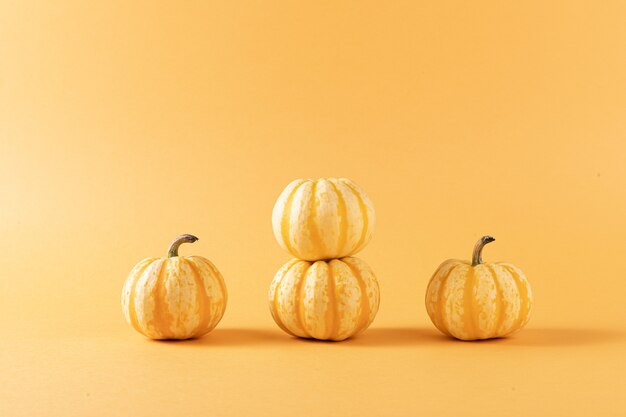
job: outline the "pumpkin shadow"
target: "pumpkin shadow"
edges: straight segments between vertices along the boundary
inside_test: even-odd
[[[620,341],[626,341],[626,333],[602,329],[580,328],[526,328],[508,337],[473,341],[463,341],[444,335],[434,328],[407,327],[389,328],[371,328],[356,336],[340,342],[298,338],[289,335],[279,330],[239,328],[218,328],[202,338],[186,340],[169,340],[155,341],[159,343],[168,343],[192,346],[260,346],[281,345],[294,346],[294,343],[311,344],[325,344],[346,347],[353,346],[357,347],[414,346],[423,346],[437,344],[454,344],[518,346],[523,347],[557,347],[591,345],[603,344]]]
[[[178,341],[166,341],[169,343],[177,343],[195,346],[240,346],[263,345],[276,345],[290,342],[294,338],[278,330],[253,329],[245,328],[218,328],[203,337],[194,339]]]
[[[434,329],[418,328],[371,328],[356,336],[342,341],[333,341],[302,338],[291,336],[279,330],[239,328],[217,328],[202,338],[183,340],[161,340],[156,342],[196,346],[242,346],[283,345],[293,346],[298,343],[303,344],[313,344],[343,346],[387,346],[420,345],[445,342],[452,339]]]
[[[412,327],[401,327],[395,328],[392,327],[388,328],[371,328],[358,335],[343,342],[347,345],[354,346],[398,346],[421,345],[444,343],[450,340],[450,338],[442,334],[435,329]]]
[[[354,346],[399,346],[439,344],[468,344],[501,345],[527,347],[558,347],[592,345],[604,344],[622,341],[626,341],[626,333],[604,329],[582,328],[528,328],[507,337],[472,341],[463,341],[444,335],[435,329],[417,328],[372,328],[353,338],[346,340],[344,344]]]
[[[515,346],[538,347],[559,347],[572,346],[595,345],[611,343],[626,340],[626,333],[604,329],[582,328],[564,328],[554,327],[552,328],[526,328],[506,338],[495,339],[488,341],[492,343]]]

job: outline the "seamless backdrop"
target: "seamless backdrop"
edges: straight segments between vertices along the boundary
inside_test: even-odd
[[[626,5],[621,1],[441,2],[164,2],[0,1],[0,353],[0,416],[135,415],[281,416],[286,415],[587,415],[625,415],[626,271],[623,260],[626,238]],[[292,178],[347,176],[366,189],[377,210],[377,228],[370,244],[359,255],[376,271],[381,287],[381,310],[369,331],[341,344],[298,341],[280,332],[269,315],[265,294],[275,271],[290,258],[273,240],[270,211],[279,193]],[[201,240],[180,250],[210,258],[223,273],[229,292],[229,305],[220,326],[203,340],[160,344],[146,340],[124,323],[119,304],[121,285],[132,266],[143,257],[164,255],[170,240],[180,233],[195,233]],[[422,299],[431,273],[447,258],[469,258],[474,242],[485,233],[498,239],[484,250],[484,259],[512,261],[526,272],[535,293],[534,312],[527,328],[509,339],[465,344],[440,336],[428,320]]]

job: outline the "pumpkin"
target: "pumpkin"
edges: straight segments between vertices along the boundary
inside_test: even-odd
[[[222,318],[227,302],[227,292],[222,275],[210,261],[200,256],[183,257],[178,255],[178,249],[181,244],[198,240],[195,236],[185,234],[178,237],[171,243],[166,258],[147,258],[139,262],[131,271],[123,287],[121,304],[124,315],[128,323],[139,332],[152,339],[184,339],[200,337],[211,331]]]
[[[375,214],[372,202],[361,188],[351,180],[343,178],[325,178],[316,180],[297,179],[291,182],[280,195],[273,209],[272,220],[274,234],[280,246],[297,258],[312,261],[324,259],[340,258],[357,253],[368,243],[371,238],[375,223]]]
[[[379,289],[375,275],[365,262],[355,257],[312,262],[297,259],[293,259],[281,267],[272,281],[268,295],[271,314],[280,328],[291,335],[300,337],[339,341],[350,337],[366,329],[372,322],[378,310],[379,302]]]
[[[529,320],[532,302],[532,293],[528,280],[520,269],[512,264],[501,262],[491,263],[482,261],[481,254],[484,246],[496,239],[490,236],[483,236],[475,246],[471,263],[461,260],[448,260],[441,264],[432,277],[427,288],[426,299],[427,312],[434,325],[445,334],[463,340],[471,340],[486,339],[506,336],[522,328]]]

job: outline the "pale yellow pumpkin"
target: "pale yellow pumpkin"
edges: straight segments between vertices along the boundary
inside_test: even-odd
[[[349,179],[341,178],[326,178],[315,180],[298,179],[290,183],[280,195],[273,209],[272,221],[274,234],[280,246],[297,258],[312,261],[324,259],[340,258],[357,253],[368,243],[371,238],[375,223],[375,214],[372,202],[361,188]]]
[[[428,314],[436,327],[445,334],[464,340],[473,340],[494,338],[508,335],[522,328],[529,320],[532,303],[532,292],[528,281],[520,269],[509,263],[482,263],[481,254],[484,245],[495,240],[488,235],[479,240],[475,247],[472,262],[460,260],[449,260],[440,265],[431,279],[426,292],[426,306]]]
[[[122,310],[127,321],[139,332],[152,339],[184,339],[200,337],[211,331],[221,319],[225,311],[227,300],[227,293],[223,277],[214,265],[207,259],[197,256],[182,257],[178,255],[178,247],[184,242],[195,242],[197,238],[191,235],[182,235],[173,241],[166,258],[147,258],[138,263],[131,271],[124,285],[122,293]]]
[[[293,259],[280,268],[273,280],[268,294],[271,313],[278,326],[286,332],[298,337],[340,341],[350,337],[366,329],[374,319],[379,307],[379,288],[375,275],[365,262],[355,257],[348,257],[337,260],[309,262],[297,259]]]

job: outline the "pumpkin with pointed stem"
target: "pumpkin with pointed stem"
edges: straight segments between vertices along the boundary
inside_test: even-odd
[[[473,340],[494,338],[508,335],[522,328],[529,320],[532,303],[532,290],[523,272],[513,264],[500,262],[492,263],[482,261],[481,255],[484,245],[494,241],[493,237],[483,236],[475,246],[471,263],[463,260],[449,260],[440,265],[432,277],[428,286],[426,296],[426,306],[428,314],[436,327],[445,334],[464,340]]]
[[[221,319],[224,313],[227,301],[227,291],[221,274],[209,260],[199,256],[182,257],[178,255],[178,248],[183,243],[192,243],[199,239],[191,235],[181,235],[172,242],[165,258],[147,258],[138,263],[131,271],[124,285],[122,293],[122,310],[127,321],[135,330],[152,339],[184,339],[200,337],[211,331]]]
[[[289,334],[300,337],[339,341],[352,336],[366,329],[372,322],[378,310],[379,302],[379,290],[377,280],[369,266],[363,260],[353,257],[312,262],[297,259],[293,259],[280,268],[273,280],[269,292],[269,303],[272,316],[280,328]]]
[[[345,257],[357,253],[368,243],[371,238],[375,223],[375,214],[372,202],[361,188],[351,180],[344,178],[326,178],[315,180],[298,179],[291,182],[280,195],[273,209],[272,220],[274,234],[280,246],[296,258],[312,261]]]

